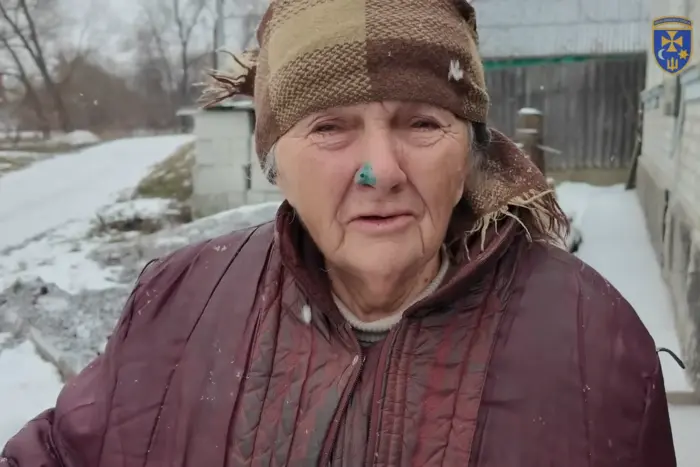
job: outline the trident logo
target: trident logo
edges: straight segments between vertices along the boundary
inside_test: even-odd
[[[666,61],[667,65],[667,70],[671,72],[677,71],[678,69],[678,59],[676,58],[670,58]]]

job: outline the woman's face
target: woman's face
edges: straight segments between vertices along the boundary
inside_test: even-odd
[[[289,203],[294,207],[311,236],[331,266],[355,273],[385,276],[396,274],[430,259],[439,251],[454,207],[463,194],[470,143],[467,125],[448,111],[430,105],[393,101],[334,108],[311,115],[301,121],[281,138],[276,147],[278,176],[277,183]],[[376,182],[373,186],[356,184],[356,173],[366,164],[371,166]]]

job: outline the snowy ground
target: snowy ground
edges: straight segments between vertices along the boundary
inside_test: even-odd
[[[57,396],[62,386],[56,369],[51,365],[38,357],[33,346],[30,342],[26,341],[15,346],[6,349],[0,352],[0,372],[3,376],[0,380],[0,396],[4,402],[3,406],[0,410],[0,446],[4,445],[8,439],[12,436],[29,420],[36,416],[41,411],[54,405]],[[12,338],[7,334],[0,334],[0,350],[4,342]]]
[[[0,182],[0,217],[3,227],[0,236],[0,250],[17,244],[63,224],[68,220],[90,218],[100,208],[114,201],[120,193],[135,186],[148,172],[149,168],[173,153],[181,145],[191,140],[191,135],[169,136],[117,140],[88,148],[81,151],[35,164],[26,169],[5,175]]]
[[[55,145],[80,146],[98,143],[101,139],[90,131],[82,130],[76,130],[70,133],[56,132],[52,132],[48,140],[43,140],[43,136],[41,132],[24,131],[25,132],[9,132],[0,130],[0,144],[5,147],[16,148],[20,148],[24,145],[28,144],[33,145],[44,145],[48,147]]]
[[[574,218],[574,223],[582,232],[583,240],[577,253],[579,257],[598,271],[615,286],[636,310],[658,346],[665,347],[681,356],[680,344],[674,326],[672,301],[668,290],[661,277],[661,272],[649,239],[642,211],[634,191],[625,191],[621,185],[610,187],[596,187],[580,183],[565,183],[558,187],[558,195],[565,211]],[[660,354],[667,392],[691,392],[691,387],[681,368],[668,354]]]
[[[0,290],[10,287],[0,299],[0,327],[2,316],[21,316],[27,323],[40,331],[46,342],[59,351],[70,372],[77,372],[93,359],[104,348],[105,340],[119,317],[136,277],[148,260],[165,255],[183,246],[272,219],[279,203],[266,203],[260,205],[244,207],[147,235],[127,235],[118,240],[113,237],[85,237],[90,224],[75,221],[9,253],[0,263]],[[145,215],[158,204],[139,201],[133,205]]]
[[[0,292],[18,279],[27,280],[35,278],[58,285],[67,291],[76,294],[85,289],[114,289],[117,272],[88,258],[90,252],[100,245],[99,239],[86,238],[98,212],[110,213],[110,207],[124,194],[129,192],[148,172],[150,167],[168,157],[181,145],[191,141],[192,136],[166,136],[118,140],[91,147],[78,152],[36,163],[25,169],[5,175],[0,181],[0,253]],[[19,340],[7,333],[0,333],[0,396],[6,403],[0,410],[0,446],[27,421],[44,409],[52,406],[62,385],[55,367],[38,357],[33,344],[25,340]],[[29,300],[53,312],[61,310],[61,297],[29,296]],[[72,319],[74,341],[82,339],[80,323]],[[55,319],[46,324],[58,330],[62,322],[56,312]],[[68,310],[66,314],[77,318],[83,316],[75,310]],[[0,306],[5,305],[10,297],[0,295]],[[17,296],[25,295],[30,286],[24,286]]]
[[[134,186],[154,159],[148,163],[134,156],[130,161],[141,168],[132,170],[121,167],[119,182],[111,180],[109,189],[84,177],[82,182],[90,194],[89,198],[64,184],[59,184],[73,204],[66,209],[73,221],[49,215],[25,219],[17,212],[6,208],[0,180],[0,218],[14,214],[26,235],[16,229],[10,242],[19,243],[0,263],[0,291],[16,279],[24,280],[24,287],[10,297],[16,309],[21,309],[33,324],[43,323],[59,336],[52,344],[75,355],[73,363],[79,367],[96,352],[120,311],[134,277],[147,259],[164,254],[185,244],[270,219],[276,208],[276,203],[234,210],[147,236],[129,236],[107,243],[100,237],[84,238],[93,226],[90,222],[98,208],[114,201],[117,191]],[[572,216],[583,237],[578,255],[602,273],[633,305],[659,345],[678,351],[679,344],[673,329],[671,302],[648,240],[641,211],[634,192],[624,192],[621,187],[602,188],[566,182],[557,189],[564,209]],[[61,385],[55,369],[37,356],[30,342],[18,343],[5,335],[5,350],[0,353],[0,372],[6,366],[13,369],[12,378],[0,380],[0,398],[13,401],[10,411],[0,412],[0,446],[29,419],[53,403]],[[700,406],[671,406],[671,415],[677,448],[679,467],[696,467],[698,455],[694,433],[700,432]],[[662,354],[667,390],[686,391],[689,387],[681,370],[670,358]],[[63,191],[59,188],[50,196],[29,195],[28,209],[50,210],[43,204],[59,198]],[[114,173],[119,165],[108,162],[94,169],[97,174],[108,168]],[[17,184],[15,193],[24,198],[21,184]],[[29,172],[49,162],[43,162],[25,170]],[[30,282],[32,277],[39,277],[43,282]],[[153,150],[138,153],[153,156]],[[95,319],[95,310],[99,310],[100,319]],[[0,246],[4,240],[4,232],[0,237]],[[34,241],[25,241],[38,234]]]
[[[61,153],[45,152],[35,152],[15,150],[4,150],[0,149],[0,179],[7,173],[23,169],[41,160],[59,156]]]
[[[39,161],[61,156],[65,153],[99,143],[99,137],[88,131],[79,130],[66,134],[54,134],[49,140],[44,140],[34,132],[22,133],[9,135],[0,130],[0,178],[10,172],[21,170]]]

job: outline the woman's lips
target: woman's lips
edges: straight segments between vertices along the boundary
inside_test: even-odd
[[[369,234],[381,234],[394,233],[404,229],[410,225],[416,219],[411,214],[399,213],[394,215],[382,216],[376,215],[360,216],[354,219],[350,224],[352,228],[356,229]]]

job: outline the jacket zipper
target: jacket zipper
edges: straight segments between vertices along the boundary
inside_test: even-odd
[[[356,364],[352,374],[344,392],[324,442],[320,460],[318,465],[322,467],[330,466],[332,453],[337,439],[341,420],[344,416],[356,387],[359,381],[365,361],[365,357],[357,339],[353,337],[357,352],[355,358],[359,358],[359,362]]]
[[[368,443],[366,452],[365,467],[375,465],[376,457],[380,434],[379,429],[383,405],[383,400],[386,393],[386,381],[388,370],[388,359],[393,350],[398,333],[403,324],[403,320],[395,328],[391,330],[386,342],[383,346],[379,359],[372,397],[372,408],[370,412],[370,419],[368,435]]]

